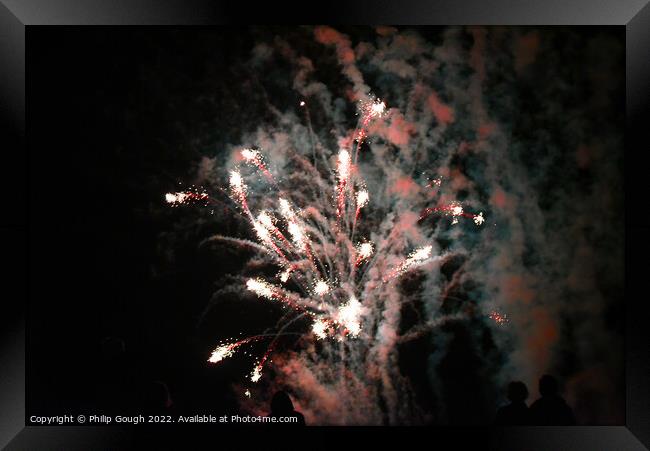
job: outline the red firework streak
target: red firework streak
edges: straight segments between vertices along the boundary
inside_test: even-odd
[[[277,184],[276,183],[273,176],[270,172],[266,166],[264,162],[263,157],[259,151],[252,149],[243,149],[241,152],[241,156],[248,162],[254,164],[273,185]]]
[[[464,212],[462,206],[458,203],[453,203],[451,204],[437,207],[433,207],[427,208],[423,210],[420,216],[419,221],[423,220],[433,213],[439,212],[456,217],[460,216],[471,219],[476,221],[478,218],[482,218],[481,214],[477,215],[469,213]]]

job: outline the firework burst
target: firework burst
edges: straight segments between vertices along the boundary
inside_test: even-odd
[[[369,357],[375,354],[382,341],[377,335],[387,330],[381,311],[402,296],[393,281],[408,272],[440,258],[425,231],[420,233],[421,243],[407,244],[398,217],[394,213],[384,218],[373,216],[368,184],[356,162],[359,144],[368,134],[367,126],[373,121],[383,120],[387,108],[383,101],[372,98],[359,104],[360,121],[356,133],[356,141],[348,148],[340,148],[334,157],[322,145],[311,148],[312,159],[298,154],[292,156],[294,163],[305,169],[303,174],[293,174],[285,187],[270,172],[264,158],[264,150],[247,148],[240,151],[241,163],[252,167],[265,176],[255,182],[246,180],[241,167],[232,168],[228,175],[229,197],[250,228],[254,241],[243,238],[217,236],[213,239],[248,245],[259,253],[268,265],[276,268],[277,284],[263,277],[242,278],[241,288],[259,298],[276,302],[288,310],[272,333],[254,336],[237,341],[230,340],[216,347],[207,361],[216,364],[231,357],[245,345],[253,341],[267,341],[267,349],[255,363],[248,379],[255,384],[264,379],[266,363],[287,331],[300,338],[296,344],[300,348],[306,340],[320,343],[323,347],[341,345],[365,348]],[[421,220],[436,211],[452,217],[454,224],[461,217],[470,217],[478,226],[484,221],[483,214],[468,215],[459,202],[423,210]],[[348,353],[331,349],[325,354],[338,356],[338,362],[348,366],[345,355],[354,356],[361,352],[351,347]],[[166,200],[173,205],[185,202],[189,197],[183,193],[166,194]],[[362,209],[369,209],[367,221],[360,221]],[[253,188],[261,180],[267,184],[260,192]],[[333,166],[315,165],[323,161],[333,161]],[[362,369],[355,377],[362,379],[367,376]]]

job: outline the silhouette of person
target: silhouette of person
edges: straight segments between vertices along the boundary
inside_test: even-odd
[[[292,402],[288,394],[283,391],[279,391],[274,394],[271,403],[271,412],[268,417],[294,417],[298,420],[294,422],[273,423],[276,424],[284,424],[305,426],[304,416],[299,412],[295,410]]]
[[[560,395],[558,381],[553,377],[549,375],[543,375],[539,381],[539,390],[541,397],[532,404],[530,408],[531,424],[538,425],[573,425],[576,423],[572,409]]]
[[[528,425],[530,422],[528,407],[525,402],[528,396],[528,390],[525,384],[520,381],[513,381],[508,384],[507,396],[511,403],[498,409],[495,421],[497,425],[508,426],[515,426]]]

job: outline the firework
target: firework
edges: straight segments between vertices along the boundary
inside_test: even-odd
[[[485,219],[482,212],[476,214],[466,213],[461,203],[454,201],[447,205],[436,207],[432,207],[424,209],[420,216],[420,220],[423,220],[433,213],[438,212],[452,217],[451,225],[458,224],[460,217],[470,218],[478,227],[484,223]]]
[[[314,293],[319,296],[323,296],[330,292],[330,286],[326,281],[322,280],[318,280],[314,285]]]
[[[259,296],[272,300],[277,298],[273,286],[260,278],[254,279],[251,278],[247,281],[246,286],[248,290],[253,292]]]
[[[280,338],[288,327],[302,327],[299,332],[290,332],[304,339],[319,340],[326,346],[330,343],[342,343],[349,339],[368,347],[372,347],[371,331],[362,333],[362,323],[375,324],[368,331],[376,330],[379,321],[374,313],[380,303],[387,302],[385,291],[396,290],[388,282],[435,258],[433,245],[429,244],[415,249],[405,257],[404,239],[398,239],[399,231],[391,232],[389,227],[380,228],[377,242],[368,240],[369,227],[360,222],[361,240],[355,241],[360,210],[371,205],[369,191],[356,163],[360,142],[367,134],[367,127],[370,122],[381,118],[387,113],[384,101],[372,98],[359,104],[360,121],[357,129],[356,152],[354,142],[347,148],[339,148],[337,155],[317,155],[321,148],[312,148],[313,162],[298,155],[297,162],[312,169],[300,187],[278,187],[267,167],[262,150],[247,148],[240,151],[242,164],[251,165],[264,175],[271,188],[262,194],[251,188],[259,186],[259,179],[248,184],[238,168],[230,170],[228,183],[230,198],[245,214],[251,233],[259,243],[241,238],[216,236],[218,240],[245,245],[262,254],[268,264],[275,266],[276,276],[281,285],[276,285],[258,276],[242,280],[245,289],[260,298],[271,300],[291,309],[277,325],[277,333],[255,336],[237,341],[230,340],[216,347],[207,361],[218,363],[231,356],[243,345],[253,340],[270,340],[266,351],[256,363],[248,376],[251,382],[258,382],[264,375],[264,367]],[[443,206],[425,209],[421,219],[435,211],[451,216],[455,222],[461,217],[471,217],[478,226],[484,222],[483,214],[469,215],[458,201]],[[173,205],[185,202],[188,197],[186,193],[169,193],[164,198]],[[263,206],[254,217],[248,204],[256,206],[263,199]],[[334,164],[319,171],[316,167],[316,160]],[[332,183],[330,196],[323,194],[328,183]],[[311,189],[313,196],[302,194],[306,188]],[[350,156],[355,151],[354,163]]]
[[[264,338],[264,336],[252,336],[244,339],[232,342],[227,342],[220,345],[215,348],[212,352],[207,362],[214,363],[218,363],[227,358],[233,356],[237,349],[244,345]]]
[[[238,345],[236,344],[229,344],[225,345],[222,345],[216,348],[212,353],[207,362],[213,363],[217,363],[233,355],[235,350]]]
[[[409,270],[415,267],[424,263],[431,258],[432,246],[428,245],[417,249],[410,254],[403,262],[386,277],[384,278],[384,282],[387,282],[403,274]]]
[[[357,250],[357,255],[356,264],[357,266],[362,262],[370,257],[373,253],[373,246],[371,242],[366,242],[358,245]]]
[[[338,175],[339,181],[337,189],[337,218],[341,218],[345,208],[345,192],[350,171],[351,162],[349,153],[346,149],[341,149],[338,156]]]
[[[269,181],[274,182],[273,176],[268,169],[264,161],[263,155],[257,150],[253,149],[244,149],[240,152],[242,157],[247,163],[255,165],[265,176]]]
[[[360,322],[361,308],[361,304],[353,295],[345,305],[339,307],[338,312],[337,321],[346,328],[350,335],[357,336],[361,329]]]
[[[256,365],[253,370],[250,376],[250,380],[255,383],[259,381],[261,379],[262,371],[262,366],[260,365]]]
[[[323,339],[327,337],[327,331],[328,325],[324,320],[320,319],[315,319],[312,325],[312,331],[317,338],[319,339]]]
[[[369,199],[369,195],[367,191],[365,190],[360,190],[357,194],[357,209],[361,209],[362,208],[368,203]]]
[[[508,323],[509,321],[507,314],[498,312],[499,311],[492,311],[488,316],[491,320],[495,322],[497,325],[502,326]]]
[[[210,200],[210,197],[207,192],[202,190],[196,189],[195,190],[191,190],[173,193],[165,193],[165,201],[173,206],[177,206],[183,204],[193,201],[201,201],[206,202]]]

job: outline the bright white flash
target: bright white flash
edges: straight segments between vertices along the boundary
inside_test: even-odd
[[[312,331],[316,336],[318,339],[322,339],[326,338],[327,334],[326,331],[327,327],[327,323],[324,321],[320,319],[316,319],[312,325]]]
[[[165,196],[166,202],[171,203],[181,203],[188,197],[186,193],[180,192],[176,192],[178,193],[167,193]]]
[[[272,286],[266,282],[261,279],[256,279],[250,278],[246,283],[247,289],[254,292],[259,296],[264,297],[269,299],[273,299],[274,293]]]
[[[261,368],[258,366],[256,366],[253,370],[250,377],[251,381],[255,383],[259,381],[261,377]]]
[[[365,206],[368,203],[369,197],[368,191],[364,190],[362,190],[357,193],[357,208],[361,208]]]
[[[424,247],[423,247],[413,252],[409,258],[410,261],[417,262],[423,261],[431,257],[432,247],[433,246],[429,245]]]
[[[273,220],[269,214],[265,212],[261,212],[258,216],[258,221],[265,227],[269,229],[273,227],[274,226],[273,221]]]
[[[283,216],[288,220],[292,220],[295,216],[290,204],[286,199],[280,197],[279,202],[280,206],[280,210]]]
[[[484,221],[483,213],[481,211],[479,214],[474,217],[474,219],[473,219],[476,225],[481,225]]]
[[[351,160],[350,159],[350,155],[348,151],[344,149],[341,149],[338,155],[338,159],[339,167],[338,166],[339,175],[342,180],[346,180],[349,176]]]
[[[217,347],[212,353],[207,362],[213,363],[217,363],[226,358],[232,356],[234,352],[234,347],[230,344],[225,344]]]
[[[229,182],[231,186],[234,190],[241,190],[243,186],[243,183],[241,175],[239,172],[233,170],[233,171],[230,172],[230,177]]]
[[[270,243],[271,239],[270,235],[267,229],[259,222],[254,222],[253,226],[257,234],[261,241],[265,243]]]
[[[289,278],[291,273],[291,269],[289,268],[288,268],[280,274],[280,280],[284,283],[286,283],[287,282]]]
[[[349,300],[349,302],[338,308],[338,322],[348,329],[352,336],[357,336],[361,329],[360,322],[360,318],[362,306],[360,302],[353,296]]]
[[[322,296],[326,294],[330,291],[330,287],[327,282],[323,281],[324,280],[319,280],[314,286],[314,291],[317,295]]]
[[[369,257],[373,254],[373,248],[372,243],[368,242],[364,242],[359,245],[357,251],[359,260],[360,259],[365,259]]]
[[[260,155],[258,151],[251,149],[243,149],[241,152],[242,157],[248,161],[250,162],[260,158]]]
[[[305,236],[303,231],[301,227],[295,222],[291,222],[288,226],[288,230],[291,236],[294,243],[298,248],[302,249],[305,245]]]
[[[384,113],[386,104],[378,99],[377,101],[372,104],[370,111],[372,116],[377,117],[381,116]]]

